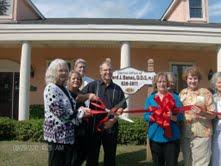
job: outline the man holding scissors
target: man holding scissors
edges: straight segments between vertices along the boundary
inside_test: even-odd
[[[106,59],[100,66],[100,73],[101,79],[92,82],[87,85],[83,90],[84,93],[93,93],[97,95],[102,101],[101,105],[107,107],[100,111],[105,111],[109,110],[108,114],[102,114],[91,117],[89,120],[88,129],[89,127],[88,133],[89,137],[88,151],[87,166],[98,166],[98,161],[101,143],[103,145],[104,153],[104,166],[115,166],[116,152],[117,143],[118,127],[117,117],[123,112],[123,109],[127,107],[125,98],[124,93],[119,86],[112,82],[112,67],[110,59]],[[95,105],[91,104],[90,107],[95,110],[99,110],[100,108]]]

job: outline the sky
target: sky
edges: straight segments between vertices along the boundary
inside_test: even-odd
[[[149,19],[160,19],[166,10],[171,1],[172,0],[32,0],[32,1],[43,15],[47,18],[128,18]],[[209,0],[209,23],[221,23],[221,0]]]

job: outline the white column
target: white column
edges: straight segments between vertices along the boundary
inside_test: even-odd
[[[217,51],[217,72],[221,72],[221,45],[219,45]]]
[[[19,116],[18,120],[25,120],[29,119],[29,100],[30,82],[30,76],[31,58],[31,46],[29,42],[23,42],[22,45],[21,55],[20,70],[20,75],[19,92]]]
[[[131,66],[131,62],[130,51],[130,46],[129,42],[122,42],[121,47],[121,57],[120,61],[121,60],[120,64],[120,68],[123,68]],[[125,95],[125,97],[129,97],[127,101],[127,104],[129,110],[130,108],[130,99],[129,95]],[[128,114],[124,114],[124,116],[128,117],[129,116]]]
[[[123,42],[121,46],[121,59],[120,68],[124,68],[130,66],[131,64],[130,57],[131,59],[130,54],[130,46],[129,42]]]

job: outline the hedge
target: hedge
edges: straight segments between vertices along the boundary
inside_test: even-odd
[[[37,105],[31,105],[30,108],[30,114],[29,118],[32,119],[43,119],[44,117],[44,106],[43,105],[39,105],[35,104]]]
[[[15,128],[15,121],[11,119],[7,118],[0,117],[0,140],[7,140],[14,139],[16,137]]]
[[[121,144],[137,144],[135,145],[145,144],[146,142],[146,136],[147,124],[142,117],[138,118],[138,117],[136,118],[132,118],[134,122],[135,123],[131,123],[121,120],[119,122],[120,125],[119,126],[118,143]]]
[[[36,119],[24,121],[17,121],[9,118],[1,117],[0,118],[0,140],[13,140],[26,141],[30,140],[31,141],[43,141],[43,130],[42,126],[43,122],[43,119]]]
[[[33,119],[25,121],[19,121],[13,120],[8,118],[0,117],[0,140],[10,140],[29,141],[43,141],[43,119]],[[147,126],[143,119],[144,118],[132,118],[134,121],[134,123],[130,123],[120,120],[119,123],[119,130],[118,143],[121,144],[135,144],[137,145],[146,143],[146,126]]]

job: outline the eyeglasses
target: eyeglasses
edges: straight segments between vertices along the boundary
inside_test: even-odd
[[[167,81],[157,81],[157,83],[167,83]]]

